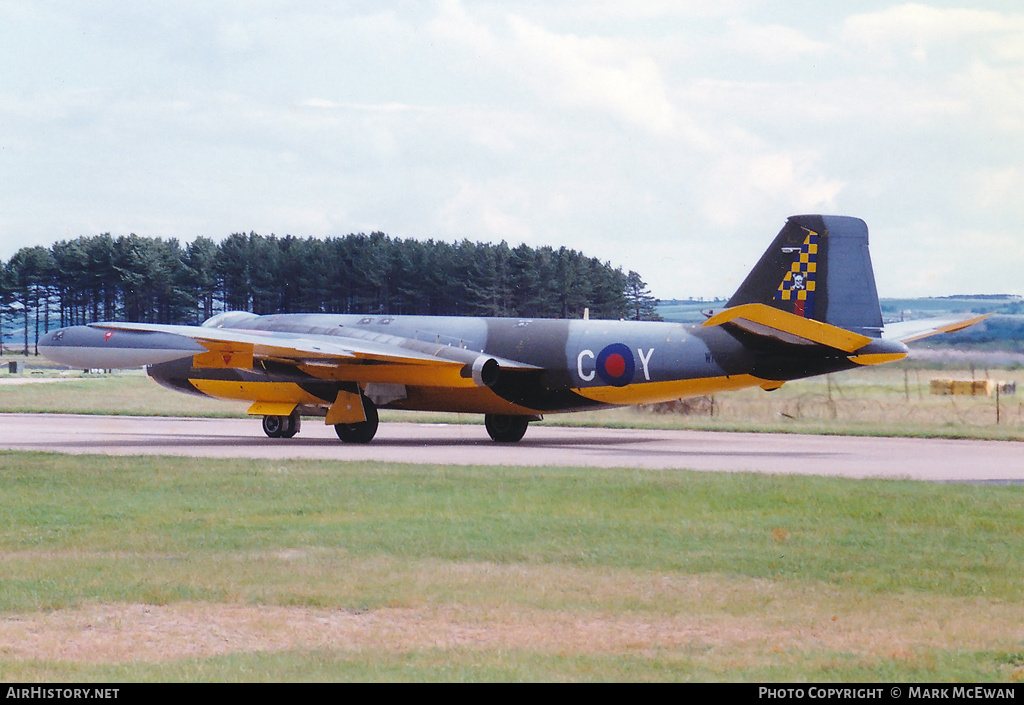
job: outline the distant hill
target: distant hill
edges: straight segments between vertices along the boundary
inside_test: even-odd
[[[920,318],[920,317],[967,313],[974,313],[978,314],[991,313],[1002,315],[1024,315],[1024,297],[1013,295],[958,295],[953,296],[907,299],[880,299],[883,316],[889,319],[899,320],[901,316]]]
[[[960,295],[954,296],[913,299],[884,299],[880,300],[884,321],[909,320],[932,317],[977,314],[993,314],[988,320],[959,332],[932,337],[911,347],[933,349],[965,349],[1024,352],[1024,298],[1014,295]]]
[[[720,299],[696,300],[692,299],[682,300],[659,300],[657,307],[657,313],[666,321],[690,324],[703,322],[707,318],[700,312],[708,310],[719,310],[725,307],[726,300]]]

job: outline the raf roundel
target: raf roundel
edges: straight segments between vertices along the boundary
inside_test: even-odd
[[[630,348],[620,342],[606,346],[598,355],[596,362],[596,371],[599,377],[607,384],[621,387],[630,384],[633,379],[635,368],[635,362]]]

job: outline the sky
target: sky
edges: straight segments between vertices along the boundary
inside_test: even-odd
[[[926,1],[586,0],[207,1],[0,0],[0,258],[7,260],[20,248],[99,234],[221,240],[234,232],[321,237],[380,231],[396,238],[564,246],[641,275],[661,299],[729,297],[791,214],[820,213],[857,216],[868,222],[877,285],[881,297],[1024,293],[1024,9],[1017,0]]]

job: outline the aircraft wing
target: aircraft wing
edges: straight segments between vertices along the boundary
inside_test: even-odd
[[[993,314],[985,314],[980,316],[932,318],[885,324],[882,335],[883,339],[905,343],[915,341],[939,334],[953,332],[961,330],[984,320]]]
[[[85,368],[132,367],[192,357],[194,367],[251,369],[255,363],[282,363],[292,365],[327,379],[387,382],[433,386],[490,386],[501,369],[537,369],[533,366],[458,347],[380,334],[362,337],[354,330],[352,335],[317,335],[277,331],[115,322],[105,322],[65,330],[63,340],[45,340],[48,357],[72,366]]]
[[[395,355],[395,345],[383,345],[364,340],[356,341],[340,336],[338,342],[319,336],[315,337],[285,332],[187,326],[117,322],[92,323],[89,327],[106,330],[172,334],[192,339],[210,350],[233,347],[242,350],[250,351],[258,358],[279,358],[297,361],[346,358],[355,358],[359,356],[376,356],[386,359]],[[433,359],[424,354],[413,351],[403,351],[401,357],[405,360],[426,360]]]

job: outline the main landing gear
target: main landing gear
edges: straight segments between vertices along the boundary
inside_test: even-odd
[[[334,428],[339,438],[346,443],[352,443],[365,444],[370,442],[377,432],[379,419],[377,409],[374,403],[364,396],[362,399],[366,421],[347,424],[343,423],[335,424]]]
[[[271,438],[291,438],[297,434],[300,429],[301,423],[301,418],[297,412],[293,411],[291,415],[287,416],[264,416],[262,424],[264,432]]]
[[[525,416],[504,415],[486,414],[485,419],[485,427],[491,439],[499,443],[516,443],[522,439],[527,429],[531,417]]]
[[[485,427],[491,439],[498,443],[516,443],[522,439],[530,421],[540,417],[488,414],[485,417]],[[369,399],[363,398],[364,409],[366,420],[358,423],[341,423],[333,425],[340,440],[346,443],[367,444],[373,439],[378,429],[379,419],[377,408]],[[270,438],[292,438],[300,430],[301,418],[297,411],[288,416],[263,416],[263,430]]]
[[[364,397],[362,401],[366,420],[358,423],[342,423],[333,425],[339,438],[346,443],[352,443],[365,444],[370,442],[376,434],[379,423],[377,408],[370,400]],[[280,416],[268,415],[263,417],[262,426],[266,435],[272,438],[291,438],[299,432],[301,423],[301,418],[297,410],[288,416]]]

